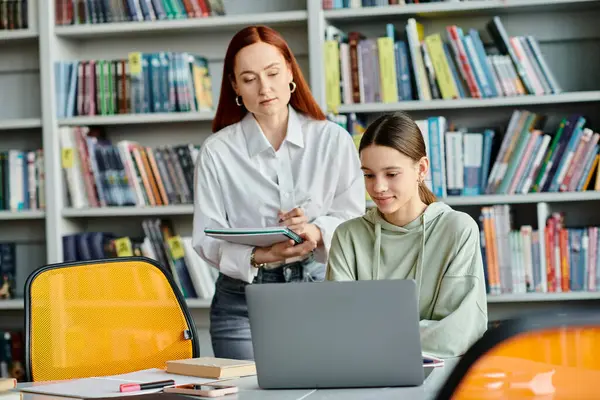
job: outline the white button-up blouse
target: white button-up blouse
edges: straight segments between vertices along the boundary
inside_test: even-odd
[[[365,187],[357,151],[349,133],[338,125],[330,121],[315,120],[296,111],[290,105],[286,138],[276,152],[250,112],[239,122],[225,128],[206,139],[196,159],[193,234],[193,246],[202,258],[228,276],[251,283],[258,271],[250,265],[251,247],[208,237],[204,233],[205,228],[239,227],[257,228],[277,225],[278,209],[286,212],[301,205],[309,221],[321,229],[324,244],[315,250],[315,259],[325,264],[333,233],[339,224],[346,220],[363,215],[365,210]]]

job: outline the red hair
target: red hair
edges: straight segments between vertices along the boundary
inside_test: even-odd
[[[216,132],[232,124],[239,122],[248,112],[244,106],[238,106],[235,101],[236,94],[229,80],[234,76],[234,63],[237,53],[243,48],[254,43],[263,42],[277,47],[291,68],[293,79],[297,86],[290,99],[291,106],[296,110],[308,116],[318,120],[326,120],[325,115],[315,100],[305,80],[298,64],[287,43],[278,32],[266,26],[250,26],[241,30],[234,36],[229,44],[224,61],[220,95],[215,117],[212,123],[212,131]]]

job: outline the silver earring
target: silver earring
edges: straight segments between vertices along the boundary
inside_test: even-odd
[[[241,98],[242,97],[238,95],[237,97],[236,95],[235,101],[238,106],[242,106]]]
[[[293,93],[296,89],[297,86],[295,82],[293,81],[291,81],[290,84],[290,92]]]

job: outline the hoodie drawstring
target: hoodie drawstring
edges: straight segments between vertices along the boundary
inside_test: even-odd
[[[421,248],[417,259],[415,277],[417,288],[417,298],[419,303],[421,289],[422,285],[423,265],[425,246],[425,213],[420,215],[421,225]],[[374,255],[374,267],[372,271],[372,280],[379,280],[379,274],[381,254],[381,223],[377,220],[374,227],[375,231]]]
[[[374,255],[374,267],[372,273],[372,280],[378,280],[379,274],[380,263],[381,253],[381,225],[378,220],[375,224],[375,232]]]
[[[416,275],[417,293],[417,297],[419,305],[420,310],[420,295],[422,284],[423,267],[423,263],[425,248],[425,216],[424,212],[421,216],[421,249],[419,253],[416,268],[415,277]]]

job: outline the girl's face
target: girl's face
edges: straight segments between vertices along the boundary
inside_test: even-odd
[[[414,200],[420,201],[418,187],[424,176],[428,166],[426,157],[417,162],[395,149],[390,147],[377,145],[370,145],[361,151],[360,156],[367,192],[383,214],[393,214]]]
[[[235,57],[233,87],[237,94],[242,97],[243,104],[252,113],[264,116],[280,114],[287,106],[291,98],[290,83],[293,79],[292,73],[285,59],[277,47],[263,42],[259,42],[245,47],[239,51]]]

